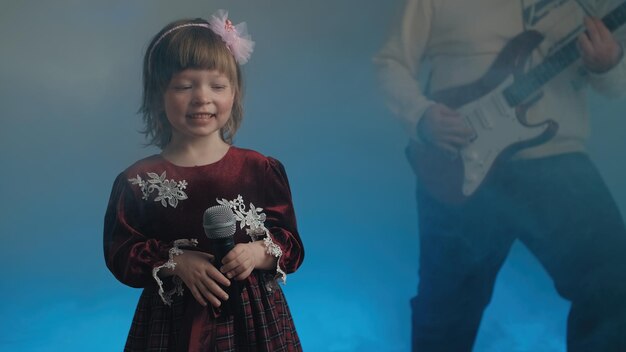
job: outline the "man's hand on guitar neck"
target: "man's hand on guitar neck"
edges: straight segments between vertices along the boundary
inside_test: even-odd
[[[433,145],[448,153],[454,157],[458,155],[459,150],[469,144],[474,136],[474,132],[467,124],[464,118],[457,112],[441,104],[436,104],[426,110],[417,127],[417,132],[420,138],[425,142]]]
[[[608,29],[600,19],[585,16],[584,23],[586,30],[579,35],[578,44],[581,54],[583,62],[588,70],[594,73],[602,73],[607,71],[614,67],[619,61],[623,54],[623,50],[621,46],[616,40]]]

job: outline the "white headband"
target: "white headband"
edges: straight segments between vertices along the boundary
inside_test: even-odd
[[[213,31],[216,34],[220,36],[235,59],[238,64],[243,65],[248,61],[254,48],[254,43],[247,31],[247,27],[245,21],[235,26],[227,17],[229,12],[222,10],[218,10],[207,23],[187,23],[176,26],[163,33],[155,42],[149,51],[148,60],[148,65],[150,65],[153,52],[162,39],[172,32],[181,28],[190,27],[203,27]]]

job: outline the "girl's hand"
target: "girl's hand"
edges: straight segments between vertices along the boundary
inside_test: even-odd
[[[578,40],[578,45],[581,52],[582,59],[587,69],[595,73],[600,73],[608,71],[618,63],[623,54],[621,45],[617,42],[608,29],[600,19],[588,17],[585,16],[584,23],[586,31],[580,34]]]
[[[220,270],[225,274],[227,278],[233,278],[240,281],[246,279],[251,274],[253,270],[259,266],[259,260],[263,260],[267,256],[263,242],[264,241],[258,241],[254,242],[237,244],[222,260],[223,265]]]
[[[181,254],[173,258],[176,265],[175,269],[170,273],[178,275],[189,289],[194,297],[202,306],[206,306],[208,302],[215,307],[219,307],[223,300],[228,300],[228,295],[219,285],[230,286],[230,282],[210,261],[213,257],[212,255],[202,252],[190,250],[186,250]]]

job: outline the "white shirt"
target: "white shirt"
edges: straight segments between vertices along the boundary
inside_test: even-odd
[[[396,23],[392,33],[385,45],[374,58],[387,103],[391,110],[407,124],[409,135],[416,139],[416,126],[425,111],[435,103],[425,96],[422,87],[427,83],[431,92],[472,82],[483,76],[508,41],[525,30],[534,29],[546,36],[540,46],[534,51],[529,66],[536,65],[554,50],[569,40],[575,40],[578,33],[583,30],[582,20],[585,13],[601,17],[623,1],[538,0],[408,0],[401,19]],[[546,84],[542,89],[543,96],[528,110],[527,119],[532,123],[553,119],[560,125],[555,136],[546,143],[520,151],[516,157],[531,158],[575,151],[584,151],[589,128],[587,106],[586,89],[589,85],[605,95],[616,96],[626,93],[626,60],[622,59],[616,66],[602,74],[593,74],[585,70],[579,59]],[[626,25],[622,25],[616,35],[621,43],[626,43]]]

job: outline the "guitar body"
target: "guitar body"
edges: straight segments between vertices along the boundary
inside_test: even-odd
[[[522,33],[511,40],[500,53],[486,74],[476,81],[465,85],[440,91],[430,95],[431,99],[458,111],[474,131],[476,136],[469,145],[461,150],[458,157],[454,158],[440,149],[426,143],[411,143],[406,150],[408,159],[417,175],[420,186],[432,196],[445,203],[453,204],[465,202],[488,177],[495,165],[521,149],[542,143],[554,136],[558,127],[554,121],[546,121],[540,124],[530,125],[525,118],[526,105],[510,106],[502,92],[515,81],[515,77],[523,73],[523,66],[530,54],[543,39],[541,35],[533,30]]]

